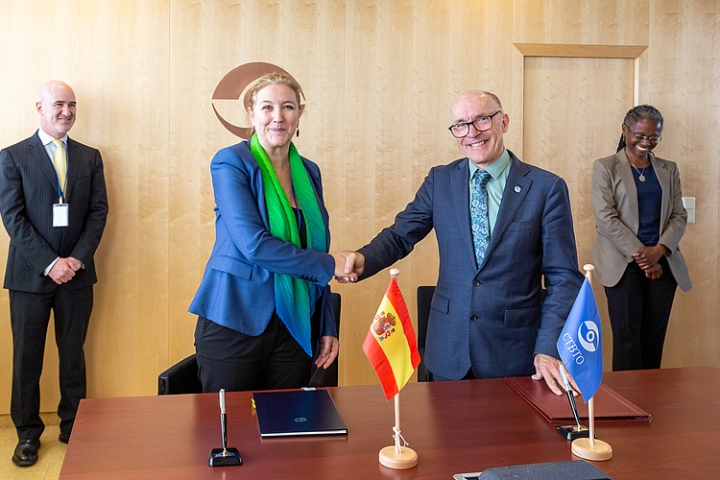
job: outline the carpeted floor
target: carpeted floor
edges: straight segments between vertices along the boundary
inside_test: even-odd
[[[5,480],[58,480],[67,446],[58,440],[59,428],[59,418],[54,414],[41,414],[46,427],[41,439],[41,446],[39,450],[39,460],[34,466],[21,468],[16,466],[11,459],[18,440],[16,432],[9,415],[0,415],[0,479]]]

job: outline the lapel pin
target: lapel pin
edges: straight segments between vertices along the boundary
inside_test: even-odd
[[[514,191],[517,193],[520,193],[521,191],[521,187],[517,185],[514,187]]]

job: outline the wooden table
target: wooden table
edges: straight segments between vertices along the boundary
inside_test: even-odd
[[[412,478],[451,479],[454,473],[479,471],[494,466],[575,459],[566,440],[501,379],[408,384],[401,394],[401,432],[419,456],[419,466],[408,470],[391,470],[378,464],[378,451],[392,443],[393,401],[386,402],[379,385],[329,388],[350,433],[346,436],[260,439],[249,392],[228,393],[229,446],[238,448],[245,463],[239,467],[207,467],[210,449],[221,446],[218,394],[92,399],[82,400],[62,469],[60,479],[265,479],[408,479]],[[651,414],[652,422],[596,423],[596,434],[613,447],[613,459],[595,464],[616,479],[720,478],[720,367],[689,368],[605,373],[603,382]]]

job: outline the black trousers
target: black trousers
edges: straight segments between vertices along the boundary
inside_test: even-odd
[[[38,439],[44,430],[44,424],[39,416],[40,402],[39,380],[41,375],[50,311],[54,312],[55,338],[59,355],[59,374],[61,398],[58,407],[58,414],[61,420],[60,431],[71,433],[80,400],[86,396],[86,372],[84,352],[84,345],[93,304],[93,286],[75,290],[70,290],[61,286],[51,293],[38,294],[11,290],[9,294],[13,340],[13,373],[11,407],[11,416],[16,428],[19,439]]]
[[[274,314],[266,330],[258,336],[249,336],[225,327],[203,317],[198,318],[195,335],[195,343],[200,376],[204,392],[217,392],[221,389],[228,391],[235,391],[300,388],[309,385],[312,364],[312,360],[293,337],[278,316]]]
[[[609,314],[613,337],[613,370],[660,369],[665,336],[677,285],[666,260],[663,256],[659,262],[663,270],[662,276],[658,279],[652,280],[648,279],[642,269],[634,262],[629,263],[619,283],[612,287],[605,287],[608,303]]]

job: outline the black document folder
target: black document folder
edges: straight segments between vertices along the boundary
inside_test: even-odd
[[[347,434],[347,428],[327,390],[301,390],[295,391],[257,392],[253,394],[255,403],[259,428],[261,437],[292,436],[301,435],[318,435]]]

